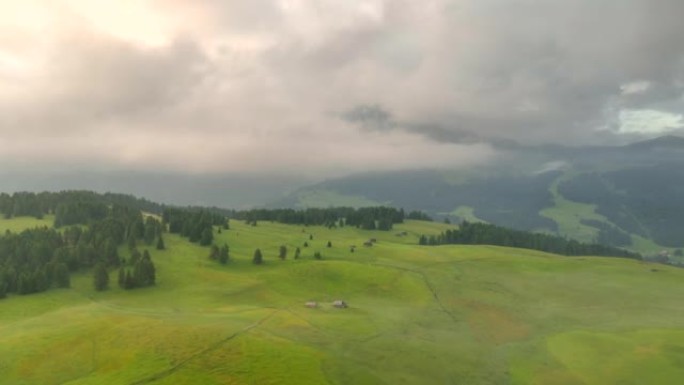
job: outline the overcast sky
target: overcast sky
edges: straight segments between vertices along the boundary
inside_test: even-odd
[[[245,0],[117,0],[0,0],[0,161],[3,168],[59,168],[155,170],[190,173],[271,172],[316,175],[341,174],[360,170],[458,166],[491,160],[498,150],[487,143],[511,139],[523,143],[616,144],[644,133],[652,135],[680,130],[684,124],[684,1],[680,0]]]

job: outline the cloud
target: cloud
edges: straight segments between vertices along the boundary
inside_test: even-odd
[[[533,0],[446,1],[356,0],[206,1],[202,2],[143,0],[136,2],[27,0],[0,4],[0,159],[9,167],[87,165],[91,167],[156,168],[189,172],[253,172],[327,174],[373,169],[455,167],[488,161],[497,155],[487,143],[501,141],[573,143],[618,142],[625,136],[652,132],[651,127],[662,120],[658,113],[679,116],[684,112],[684,25],[680,21],[684,3],[676,0],[593,1]],[[624,129],[631,111],[656,111]]]

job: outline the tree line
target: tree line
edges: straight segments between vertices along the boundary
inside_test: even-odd
[[[393,225],[404,221],[407,217],[403,209],[398,209],[391,207],[379,206],[375,207],[354,208],[348,207],[320,208],[309,208],[300,210],[290,209],[256,209],[234,212],[232,218],[245,221],[252,224],[262,221],[272,221],[286,224],[311,225],[317,225],[331,227],[347,225],[369,230],[391,230]],[[430,219],[426,214],[415,211],[410,214],[412,219]]]
[[[219,226],[224,229],[229,229],[229,220],[222,214],[208,210],[196,209],[166,208],[162,215],[163,223],[167,225],[170,233],[178,234],[189,239],[190,242],[198,243],[203,246],[208,246],[212,244],[213,240],[213,226]]]
[[[447,230],[436,236],[429,236],[422,235],[419,240],[419,245],[468,244],[485,244],[530,249],[570,256],[588,255],[618,257],[637,259],[643,259],[640,254],[614,247],[595,243],[589,244],[553,235],[515,230],[490,224],[480,223],[472,223],[465,221],[457,229]]]
[[[108,193],[101,194],[90,191],[74,190],[55,192],[16,192],[12,194],[0,193],[0,213],[6,218],[22,216],[31,216],[41,219],[47,214],[56,214],[59,206],[65,204],[69,206],[63,214],[67,214],[64,225],[79,223],[83,224],[85,220],[90,220],[91,218],[79,218],[77,223],[73,218],[74,204],[81,204],[85,206],[74,210],[79,211],[94,209],[99,210],[101,206],[110,207],[114,205],[130,207],[138,210],[160,215],[163,210],[164,206],[145,199],[126,194]]]

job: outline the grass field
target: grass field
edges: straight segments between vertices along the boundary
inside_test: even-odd
[[[283,225],[263,222],[253,227],[232,221],[230,230],[216,235],[217,244],[229,243],[232,260],[224,267],[207,259],[208,251],[171,234],[166,236],[167,251],[150,250],[157,267],[158,285],[128,292],[115,287],[105,292],[94,292],[90,274],[74,276],[71,288],[0,300],[0,384],[22,385],[149,384],[476,384],[598,384],[680,384],[684,374],[684,270],[620,259],[586,257],[566,258],[533,251],[487,246],[455,246],[417,247],[419,234],[435,234],[445,229],[444,224],[408,221],[389,232],[371,232],[350,228],[332,229]],[[20,218],[0,221],[0,227],[16,229],[37,224]],[[265,264],[257,267],[250,262],[256,246],[264,252]],[[291,251],[285,262],[275,258],[282,243]],[[334,299],[345,299],[351,308],[337,310],[330,305]],[[293,260],[294,247],[309,243],[299,260]],[[313,299],[322,305],[316,309],[305,308],[304,303]],[[361,246],[371,236],[379,241],[372,247]],[[312,259],[314,251],[323,253],[323,260]],[[349,245],[359,246],[352,254]]]

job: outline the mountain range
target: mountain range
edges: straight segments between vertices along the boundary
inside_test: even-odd
[[[654,252],[664,248],[684,247],[684,137],[664,136],[655,139],[619,146],[588,146],[580,147],[507,145],[499,159],[487,165],[458,170],[424,170],[358,174],[326,181],[302,188],[267,205],[271,207],[284,207],[392,205],[411,210],[421,210],[439,220],[460,221],[483,221],[519,229],[554,233],[585,241],[595,241],[645,252]]]

